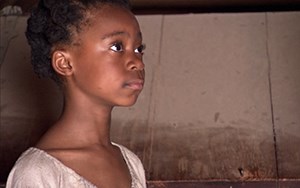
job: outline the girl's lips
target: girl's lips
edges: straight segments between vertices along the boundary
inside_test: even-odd
[[[144,81],[142,80],[133,80],[125,83],[125,87],[128,88],[135,90],[141,90],[143,89]]]

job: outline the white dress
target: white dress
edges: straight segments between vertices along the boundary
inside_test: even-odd
[[[37,148],[31,147],[23,153],[17,161],[10,173],[7,181],[6,188],[25,188],[23,187],[37,188],[92,188],[97,187],[82,177],[70,168],[66,166],[57,159],[50,155],[44,151]],[[130,172],[132,181],[131,188],[146,188],[145,172],[142,164],[139,158],[132,152],[123,146],[112,143],[119,147]]]

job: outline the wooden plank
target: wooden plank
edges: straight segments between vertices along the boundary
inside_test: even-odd
[[[300,55],[299,51],[300,47],[300,12],[295,12],[293,13],[268,13],[267,17],[268,19],[268,34],[270,61],[271,69],[272,93],[272,97],[274,113],[274,127],[277,138],[278,173],[280,178],[299,178],[300,170],[300,102]]]
[[[182,0],[130,0],[131,4],[133,8],[133,11],[139,14],[143,14],[147,13],[154,14],[171,13],[196,12],[226,12],[231,11],[238,12],[245,11],[268,11],[299,10],[300,8],[300,0],[276,0],[278,1],[270,0],[242,0],[244,1],[236,0],[227,1],[225,0],[212,1],[206,0],[188,0],[190,1]],[[20,6],[25,14],[28,14],[36,4],[39,1],[35,0],[2,0],[0,3],[0,10],[4,7],[9,5]]]
[[[153,128],[152,136],[153,144],[151,155],[151,165],[147,167],[147,177],[151,180],[184,180],[207,179],[226,179],[235,180],[276,178],[276,167],[272,126],[268,77],[268,61],[266,53],[265,15],[260,13],[247,14],[204,15],[169,15],[164,18],[163,37],[161,49],[160,67],[156,73],[156,83],[154,84],[155,114],[149,123]]]
[[[249,181],[241,182],[219,181],[168,181],[152,181],[148,182],[148,188],[200,188],[198,187],[205,188],[257,188],[273,188],[277,187],[284,188],[299,188],[300,184],[300,180],[289,180],[287,181],[283,180],[279,181],[274,180],[270,181]]]

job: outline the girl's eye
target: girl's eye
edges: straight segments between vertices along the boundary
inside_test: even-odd
[[[141,45],[133,51],[136,53],[138,53],[143,54],[146,46],[143,44]]]
[[[123,47],[122,43],[117,43],[113,44],[110,48],[112,51],[119,52],[123,51]]]

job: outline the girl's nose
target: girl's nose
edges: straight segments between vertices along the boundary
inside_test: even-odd
[[[130,56],[129,60],[128,61],[128,69],[131,70],[137,70],[141,71],[139,70],[144,70],[145,66],[142,59],[142,56],[138,54],[134,53],[133,52]]]

